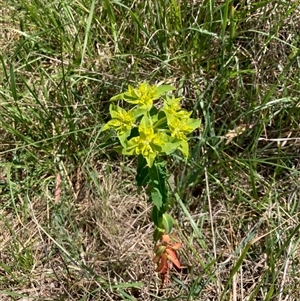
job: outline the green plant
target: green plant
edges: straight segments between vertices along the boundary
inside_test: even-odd
[[[178,244],[172,249],[173,243],[168,235],[171,231],[175,222],[173,218],[168,212],[170,208],[170,197],[167,182],[167,171],[165,162],[162,156],[170,154],[176,150],[180,150],[184,157],[188,158],[189,152],[188,137],[186,136],[196,129],[200,127],[200,120],[191,118],[190,117],[192,113],[181,108],[180,103],[181,98],[177,98],[169,93],[175,89],[173,86],[165,85],[150,85],[144,81],[136,88],[129,86],[127,91],[111,98],[111,101],[122,100],[135,106],[128,111],[115,104],[110,105],[111,120],[105,124],[102,130],[114,129],[120,142],[122,154],[129,155],[137,155],[138,159],[137,174],[136,179],[139,187],[149,185],[147,190],[150,201],[153,203],[152,218],[155,225],[154,240],[156,244],[160,239],[161,243],[156,249],[156,258],[155,260],[158,264],[158,271],[162,274],[163,284],[166,280],[169,267],[167,262],[167,258],[178,267],[180,267],[174,250],[178,249]],[[153,102],[163,99],[163,105],[160,107]]]

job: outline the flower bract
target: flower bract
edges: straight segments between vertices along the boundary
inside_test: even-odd
[[[189,153],[189,148],[187,135],[194,131],[200,124],[200,120],[191,118],[190,117],[192,113],[182,109],[180,104],[181,98],[177,98],[167,95],[168,92],[173,90],[174,86],[164,85],[153,85],[143,82],[135,88],[129,85],[128,90],[111,98],[112,101],[119,100],[123,100],[128,103],[135,105],[132,109],[127,111],[117,105],[111,104],[110,107],[111,120],[104,125],[102,132],[110,128],[115,130],[122,147],[122,153],[126,155],[142,155],[146,160],[150,168],[159,153],[169,154],[178,148],[187,159]],[[164,96],[164,105],[160,110],[152,103],[162,96]]]
[[[187,111],[182,109],[180,105],[181,98],[175,98],[173,95],[171,98],[167,96],[166,96],[162,110],[166,115],[168,119],[173,117],[182,118],[189,118],[192,112],[187,112]]]
[[[187,158],[189,154],[188,141],[188,139],[186,135],[192,133],[196,128],[200,127],[200,120],[187,117],[182,118],[178,118],[177,116],[173,117],[168,118],[168,125],[171,132],[171,136],[180,140],[180,144],[179,148],[185,158]]]
[[[110,129],[110,128],[116,130],[117,134],[118,134],[119,138],[122,137],[120,140],[123,146],[125,138],[129,135],[134,125],[137,115],[136,117],[136,113],[134,110],[128,112],[122,108],[116,105],[112,104],[110,106],[110,112],[112,119],[106,123],[102,129],[102,131],[104,131]]]
[[[127,147],[123,150],[123,154],[131,154],[129,155],[135,154],[137,155],[142,154],[145,159],[150,167],[151,167],[155,158],[159,152],[161,152],[164,141],[164,137],[163,133],[155,133],[150,119],[146,116],[144,116],[141,121],[138,129],[139,131],[139,136],[131,138],[127,143]]]
[[[111,98],[111,100],[117,100],[122,99],[129,103],[137,105],[140,109],[149,110],[151,109],[153,105],[153,101],[156,100],[162,95],[169,91],[174,90],[174,86],[164,85],[159,86],[155,85],[152,85],[152,86],[145,82],[143,82],[136,88],[133,87],[129,85],[128,90],[128,91],[117,95]]]

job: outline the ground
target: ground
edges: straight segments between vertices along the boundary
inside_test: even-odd
[[[0,125],[0,300],[146,300],[298,300],[300,296],[298,271],[299,261],[299,187],[300,183],[299,122],[300,111],[299,92],[299,57],[300,3],[296,1],[135,1],[89,1],[0,0]],[[124,156],[117,152],[118,142],[113,131],[101,132],[101,128],[109,119],[109,98],[144,81],[174,85],[185,109],[193,112],[192,117],[201,119],[202,126],[190,136],[190,157],[186,162],[178,152],[164,158],[167,165],[173,205],[170,211],[177,221],[173,234],[183,243],[178,253],[182,269],[172,268],[169,284],[161,288],[160,275],[155,271],[152,210],[146,187],[138,191],[135,180],[137,161],[134,156]]]

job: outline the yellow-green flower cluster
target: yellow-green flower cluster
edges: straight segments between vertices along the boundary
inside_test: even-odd
[[[102,132],[111,128],[116,131],[120,142],[123,147],[122,153],[128,155],[137,155],[141,154],[146,160],[149,167],[151,167],[156,157],[160,153],[169,154],[178,148],[187,159],[189,152],[187,135],[194,131],[195,129],[200,127],[200,120],[196,119],[190,118],[191,112],[182,109],[180,105],[180,98],[170,97],[166,94],[175,88],[168,85],[163,85],[159,86],[155,85],[151,86],[147,83],[142,83],[136,88],[129,86],[128,91],[114,96],[111,100],[122,100],[135,105],[131,110],[127,111],[117,105],[111,104],[110,107],[111,120],[103,126]],[[153,106],[153,102],[164,96],[164,104],[161,110]]]

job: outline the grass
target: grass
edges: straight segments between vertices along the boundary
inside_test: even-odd
[[[300,6],[298,1],[235,1],[231,0],[167,1],[127,1],[67,0],[55,1],[33,0],[0,0],[1,13],[0,94],[0,236],[0,300],[279,300],[298,300],[300,295],[298,270],[299,264],[299,151],[300,83],[299,38]],[[100,133],[101,126],[109,119],[108,109],[110,97],[144,80],[153,83],[161,81],[176,86],[179,95],[184,96],[184,106],[202,120],[203,130],[191,140],[191,157],[186,164],[176,153],[167,162],[176,188],[174,214],[179,224],[176,233],[185,245],[179,255],[184,267],[181,271],[173,271],[171,284],[160,291],[160,282],[153,263],[152,225],[150,219],[151,206],[143,192],[138,196],[135,184],[135,159],[120,156],[115,152],[116,138],[111,132]],[[57,186],[61,189],[59,196],[55,198]]]

